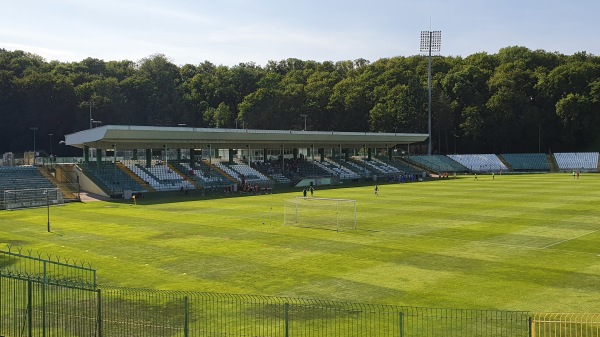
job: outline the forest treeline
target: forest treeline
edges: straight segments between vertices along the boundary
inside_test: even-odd
[[[249,62],[227,67],[206,62],[196,65],[176,65],[164,55],[153,55],[138,61],[107,61],[91,58],[76,62],[46,61],[40,56],[20,51],[0,50],[0,153],[32,150],[33,127],[37,127],[36,147],[48,153],[52,139],[55,154],[66,155],[75,150],[57,145],[64,135],[89,128],[89,106],[83,102],[93,102],[92,117],[98,125],[141,125],[300,130],[305,129],[325,131],[412,132],[427,133],[428,98],[427,85],[427,58],[420,56],[385,58],[372,62],[362,59],[353,61],[321,62],[292,59],[268,62],[264,67]],[[584,52],[566,55],[516,46],[501,49],[497,54],[478,53],[465,57],[434,57],[432,64],[433,152],[438,153],[490,153],[583,151],[598,150],[600,143],[600,58]]]

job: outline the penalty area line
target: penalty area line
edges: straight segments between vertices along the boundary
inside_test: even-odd
[[[595,230],[575,237],[563,240],[540,248],[541,249],[546,249],[563,243],[566,242],[580,238],[584,236],[598,232],[600,229],[599,230]]]
[[[357,231],[372,232],[382,232],[381,230],[369,229],[367,229],[359,227],[359,228],[350,229],[353,231]]]

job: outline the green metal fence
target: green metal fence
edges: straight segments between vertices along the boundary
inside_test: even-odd
[[[598,315],[532,314],[517,311],[443,309],[351,303],[306,299],[193,292],[166,291],[97,286],[95,271],[85,264],[52,257],[9,249],[8,253],[0,251],[0,337],[17,336],[116,337],[159,336],[169,337],[214,336],[233,337],[334,337],[341,336],[389,337],[462,337],[481,336],[485,337],[550,336],[599,336],[600,327]]]
[[[57,284],[96,289],[96,271],[87,263],[72,259],[55,256],[36,253],[30,250],[26,251],[19,247],[8,246],[6,250],[0,250],[0,274],[26,280],[40,281],[50,284]]]
[[[99,290],[102,311],[101,326],[103,336],[283,336],[401,336],[401,314],[398,307],[346,303],[301,299],[225,294],[141,290],[103,287]]]
[[[63,285],[51,284],[45,284],[39,281],[27,280],[0,274],[0,336],[98,336],[97,331],[97,294],[94,290]]]
[[[8,246],[6,251],[0,251],[0,336],[97,336],[97,318],[98,306],[96,288],[96,272],[89,264],[75,260],[37,253],[17,247]]]
[[[313,337],[350,336],[382,337],[423,336],[530,336],[528,313],[523,312],[436,309],[337,302],[289,298],[191,292],[162,291],[108,287],[94,289],[52,284],[0,275],[0,336],[160,336],[230,336]]]

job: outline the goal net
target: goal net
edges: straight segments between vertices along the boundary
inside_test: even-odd
[[[31,189],[9,190],[5,190],[4,193],[3,205],[6,210],[12,210],[24,208],[28,208],[45,207],[51,205],[64,205],[64,200],[61,191],[57,188],[45,188],[41,189]]]
[[[342,199],[297,197],[292,200],[286,200],[284,203],[284,225],[290,225],[303,227],[320,228],[338,231],[348,229],[356,229],[356,200]]]

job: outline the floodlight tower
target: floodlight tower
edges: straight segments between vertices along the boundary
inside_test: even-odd
[[[307,129],[307,121],[306,123],[308,115],[306,114],[302,114],[299,116],[304,118],[304,130],[302,131],[306,131]]]
[[[428,147],[428,155],[432,155],[432,113],[431,108],[432,104],[431,67],[432,53],[438,54],[441,49],[441,31],[421,31],[420,52],[428,54],[428,132],[429,136]]]
[[[35,166],[36,154],[36,132],[38,129],[38,127],[30,127],[29,129],[33,131],[33,166]]]
[[[96,105],[96,103],[90,100],[91,101],[85,101],[80,104],[89,106],[89,122],[90,128],[91,130],[93,126],[92,111],[92,107],[95,107]]]

